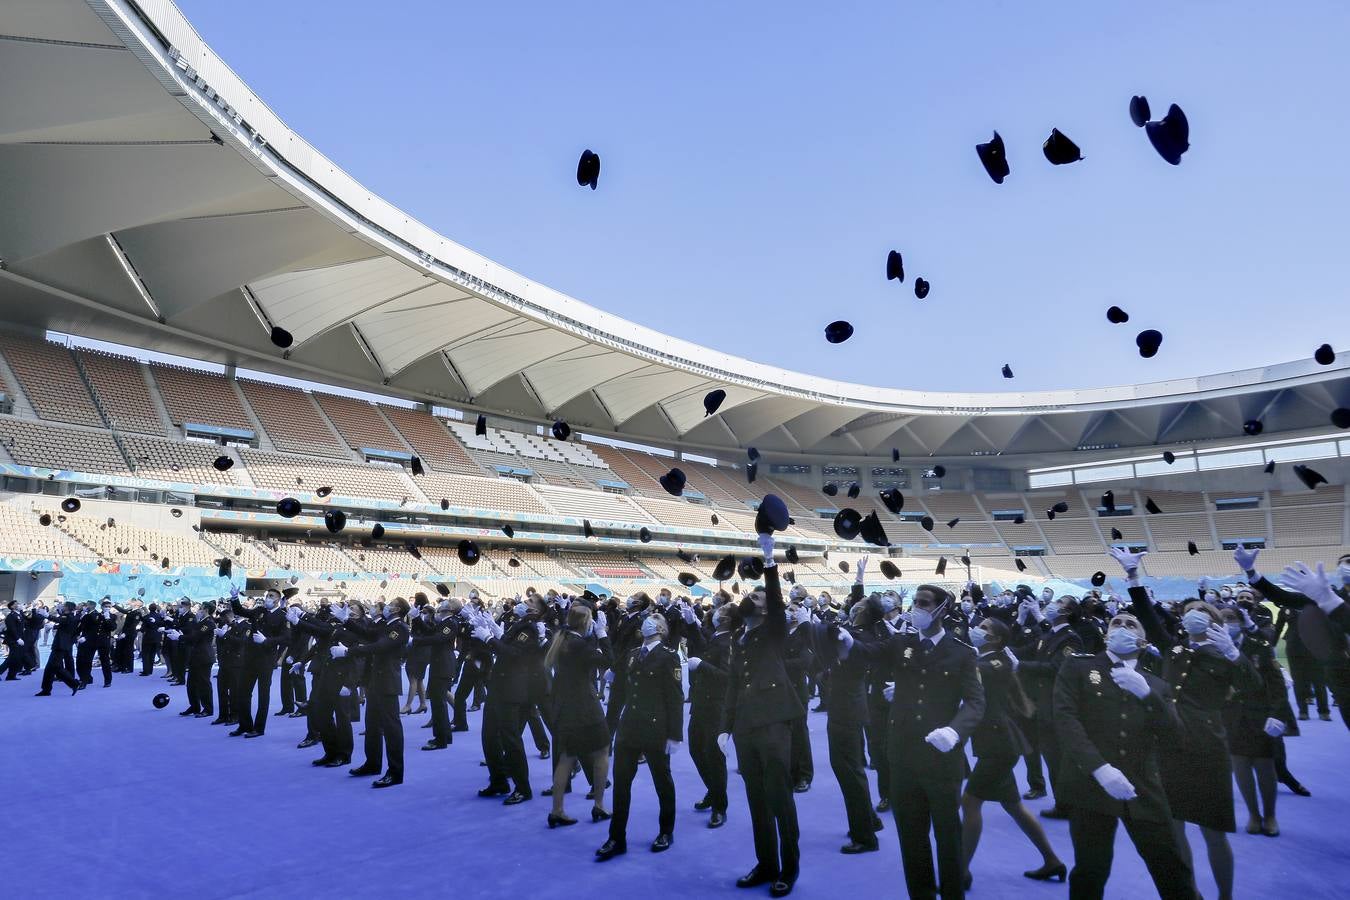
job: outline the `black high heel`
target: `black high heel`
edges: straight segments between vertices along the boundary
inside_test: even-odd
[[[550,813],[547,818],[548,827],[551,829],[562,826],[576,825],[578,820],[565,815],[557,815]]]
[[[611,819],[611,813],[604,810],[598,807],[593,807],[591,811],[591,820],[593,824]]]
[[[1062,862],[1052,865],[1046,864],[1037,869],[1024,872],[1024,876],[1030,879],[1043,881],[1056,880],[1063,884],[1067,877],[1067,868]]]

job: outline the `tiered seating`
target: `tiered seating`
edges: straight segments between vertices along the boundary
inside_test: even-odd
[[[217,427],[253,431],[254,427],[250,421],[228,380],[222,375],[151,362],[150,369],[174,425],[193,423]]]
[[[1155,491],[1142,488],[1138,491],[1141,496],[1140,509],[1147,498],[1152,498],[1164,514],[1191,512],[1206,512],[1203,492]]]
[[[1001,543],[1000,539],[973,496],[967,493],[930,491],[915,494],[914,499],[928,509],[935,522],[935,534],[944,544],[978,544]],[[955,518],[961,519],[955,528],[948,529],[945,524]]]
[[[418,591],[427,592],[421,582],[409,579],[359,579],[346,582],[346,586],[340,591],[349,598],[369,603],[392,600],[397,597],[402,597],[410,602]]]
[[[285,492],[303,500],[320,486],[332,486],[335,495],[399,501],[409,497],[414,493],[404,479],[401,467],[311,460],[301,457],[248,449],[242,449],[241,453],[253,482],[260,488]]]
[[[635,492],[648,496],[663,498],[669,496],[655,479],[617,448],[599,444],[591,444],[591,450],[604,461],[618,478],[629,485]],[[669,466],[660,473],[661,474],[668,470]]]
[[[1143,516],[1109,516],[1099,518],[1098,523],[1104,538],[1108,544],[1127,544],[1132,546],[1149,545],[1149,540],[1145,530]],[[1119,541],[1113,540],[1110,533],[1113,527],[1123,535]]]
[[[1011,547],[1024,547],[1045,546],[1047,542],[1040,533],[1035,523],[1028,517],[1021,525],[1011,521],[1000,521],[995,523],[995,529],[1003,540]]]
[[[1220,539],[1241,539],[1264,538],[1270,543],[1266,527],[1266,510],[1258,509],[1219,511],[1214,512],[1214,519]]]
[[[188,537],[166,530],[148,528],[120,521],[113,527],[107,527],[105,519],[81,514],[67,515],[65,522],[53,524],[82,543],[94,549],[102,559],[112,562],[133,562],[163,566],[167,559],[169,568],[184,566],[215,566],[218,555],[215,549],[195,536]]]
[[[514,479],[497,477],[470,477],[429,472],[421,476],[414,477],[414,481],[432,503],[439,504],[443,498],[453,506],[493,510],[505,512],[528,514],[551,514],[528,485]]]
[[[720,504],[728,503],[738,506],[748,505],[759,500],[763,492],[758,492],[748,483],[744,472],[730,467],[722,467],[700,466],[699,470],[704,479],[716,486],[706,493]]]
[[[576,473],[574,469],[566,462],[539,458],[530,458],[528,464],[536,476],[540,476],[548,483],[587,489],[595,489],[595,485],[587,479]]]
[[[282,567],[293,571],[329,574],[355,574],[361,571],[358,564],[351,558],[335,547],[324,544],[291,542],[287,541],[271,541],[266,544],[267,553],[279,562]]]
[[[21,336],[0,334],[0,348],[38,416],[48,420],[94,426],[102,425],[102,418],[87,389],[71,353],[66,347],[44,340],[36,340]]]
[[[507,552],[485,548],[479,562],[471,566],[463,564],[458,558],[455,547],[443,546],[423,546],[420,551],[426,561],[442,574],[439,580],[467,581],[476,584],[482,579],[506,579],[508,571],[498,567],[494,562],[494,557],[500,557],[501,565],[505,567]]]
[[[72,540],[57,528],[40,526],[38,519],[41,511],[31,511],[9,504],[0,504],[0,556],[18,558],[47,559],[95,559],[97,554]]]
[[[514,573],[518,577],[538,576],[555,581],[576,578],[578,573],[555,557],[537,551],[521,550],[512,554],[522,563],[521,567],[506,570]]]
[[[367,448],[406,453],[407,449],[385,423],[377,408],[369,402],[338,395],[314,393],[313,397],[350,447],[354,449]]]
[[[659,579],[672,582],[672,591],[679,586],[674,583],[680,573],[691,572],[701,579],[703,587],[715,590],[718,583],[712,579],[712,573],[720,556],[699,557],[695,562],[687,563],[677,557],[655,557],[642,560],[642,565]],[[733,576],[729,581],[736,581],[739,576]],[[583,565],[577,561],[576,565]]]
[[[469,475],[482,475],[482,470],[468,455],[461,444],[437,418],[422,410],[391,406],[382,406],[383,411],[428,468],[438,471]]]
[[[624,556],[604,552],[592,554],[570,552],[564,554],[567,560],[584,574],[589,574],[598,578],[616,578],[635,579],[648,577],[648,573],[636,562]]]
[[[544,436],[538,439],[559,450],[565,460],[575,465],[602,470],[608,470],[608,465],[592,449],[588,444],[578,441],[566,441],[560,442]]]
[[[717,511],[707,506],[688,502],[668,501],[639,497],[634,501],[660,522],[670,525],[702,529],[737,530],[718,513],[719,525],[715,526],[711,524],[711,516]]]
[[[124,475],[129,473],[124,457],[111,436],[107,432],[69,428],[42,424],[29,420],[0,417],[0,439],[4,440],[9,454],[20,465],[86,472]]]
[[[75,350],[103,409],[114,429],[164,436],[165,431],[139,362],[130,358],[88,349]]]
[[[1054,552],[1060,554],[1095,553],[1103,550],[1103,544],[1093,520],[1089,518],[1066,518],[1058,515],[1054,521],[1047,520],[1040,523],[1041,528],[1049,541]]]
[[[776,493],[788,504],[795,517],[798,512],[814,515],[816,509],[839,509],[845,506],[853,506],[855,501],[851,501],[846,497],[847,485],[842,486],[838,495],[830,497],[823,493],[789,481],[760,476],[755,484],[763,483],[765,493]]]
[[[1308,506],[1275,505],[1271,512],[1276,542],[1285,547],[1324,546],[1343,546],[1344,507],[1340,505]]]
[[[122,443],[132,460],[136,475],[142,478],[178,482],[233,485],[238,484],[232,471],[220,472],[214,468],[213,461],[221,455],[221,448],[215,445],[196,442],[173,441],[123,434]]]
[[[533,461],[520,456],[501,430],[489,427],[484,435],[478,435],[473,426],[456,422],[447,422],[447,426],[463,445],[468,454],[479,466],[488,471],[494,471],[498,466],[516,469],[526,468],[533,469]]]
[[[254,412],[277,449],[321,456],[347,458],[349,454],[335,439],[307,393],[297,389],[266,383],[242,379],[238,382]]]
[[[536,488],[541,496],[562,515],[589,519],[646,524],[653,525],[656,521],[646,514],[624,495],[595,491],[585,491],[547,486]]]
[[[425,556],[420,561],[405,549],[398,549],[374,547],[370,548],[355,547],[348,550],[348,555],[354,557],[359,565],[367,572],[397,576],[408,576],[422,579],[439,578],[439,572],[427,560]]]
[[[1148,526],[1154,538],[1153,547],[1154,551],[1187,550],[1187,542],[1194,542],[1199,550],[1210,550],[1214,548],[1207,517],[1203,514],[1183,514],[1181,515],[1153,515],[1148,517]]]
[[[253,570],[261,570],[279,567],[277,561],[267,555],[259,542],[245,539],[239,534],[228,532],[206,532],[203,536],[205,540],[219,549],[238,566]]]

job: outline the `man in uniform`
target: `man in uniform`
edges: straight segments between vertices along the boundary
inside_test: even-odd
[[[296,662],[304,662],[308,652],[310,637],[308,633],[292,627],[284,656],[281,661],[280,690],[281,708],[273,715],[298,717],[304,710],[296,711],[306,704],[308,695],[302,666],[298,673],[295,669]],[[289,602],[287,610],[287,620],[293,626],[304,613],[304,609],[295,597],[299,592],[299,588],[289,587],[282,593]]]
[[[216,718],[210,724],[238,724],[237,695],[243,651],[248,631],[247,622],[234,616],[233,608],[224,603],[218,610],[218,618],[214,630],[218,667],[216,678],[217,684]]]
[[[166,622],[157,603],[148,604],[147,610],[141,621],[141,670],[140,675],[145,678],[151,675],[161,643],[161,632]]]
[[[78,624],[75,603],[67,601],[58,608],[59,612],[50,618],[54,633],[52,644],[44,671],[41,689],[35,696],[50,696],[53,682],[58,679],[71,688],[72,695],[81,689],[82,685],[72,670],[72,651],[76,644]]]
[[[1072,597],[1054,598],[1049,588],[1042,592],[1047,599],[1044,609],[1038,608],[1033,598],[1026,598],[1018,618],[1026,622],[1024,634],[1030,635],[1023,647],[1018,673],[1029,697],[1035,705],[1036,744],[1048,770],[1050,787],[1056,801],[1050,809],[1040,811],[1043,818],[1066,819],[1068,814],[1058,806],[1057,780],[1060,764],[1060,753],[1053,710],[1054,685],[1060,667],[1069,655],[1084,650],[1081,635],[1071,624],[1077,613],[1077,603]]]
[[[140,621],[145,616],[140,600],[133,600],[129,606],[114,605],[113,609],[123,616],[114,650],[113,667],[114,673],[131,674],[134,670],[135,639],[140,629]]]
[[[345,657],[334,658],[330,651],[336,642],[343,625],[350,618],[350,610],[346,601],[340,601],[315,615],[301,617],[296,627],[310,634],[314,639],[311,655],[314,681],[308,711],[308,734],[298,747],[311,746],[311,736],[316,736],[323,745],[324,754],[311,762],[313,766],[335,768],[350,764],[354,744],[348,701],[354,686],[351,660]]]
[[[193,619],[177,639],[185,645],[187,662],[186,679],[188,706],[180,715],[190,715],[200,718],[213,716],[213,705],[211,687],[211,671],[215,661],[214,602],[209,600],[199,603]]]
[[[4,632],[3,637],[5,645],[8,649],[8,655],[0,669],[7,672],[5,680],[10,681],[17,680],[21,669],[25,668],[27,641],[25,637],[25,627],[23,617],[16,600],[11,599],[7,604],[4,622]]]
[[[434,625],[427,633],[413,638],[414,647],[420,643],[430,649],[427,690],[431,713],[432,736],[422,750],[434,750],[447,748],[453,741],[453,734],[448,711],[448,694],[454,670],[455,657],[454,648],[458,632],[457,621],[461,602],[457,599],[442,599],[437,606]]]
[[[104,596],[95,622],[94,649],[98,657],[103,680],[103,688],[111,687],[113,670],[112,661],[113,641],[118,629],[114,608],[110,597]]]
[[[242,654],[240,690],[238,700],[239,724],[229,735],[250,738],[261,737],[265,732],[273,672],[281,649],[287,644],[289,635],[285,610],[280,607],[281,593],[273,588],[265,592],[262,607],[245,607],[239,600],[238,587],[231,587],[230,604],[235,614],[249,623],[249,637]],[[257,693],[256,713],[250,713],[255,688]]]
[[[371,785],[376,789],[402,784],[404,775],[403,732],[398,703],[402,690],[402,659],[409,637],[409,629],[404,619],[409,609],[408,601],[400,596],[384,604],[384,620],[372,620],[360,628],[358,637],[351,628],[342,630],[339,639],[344,643],[330,648],[330,658],[337,660],[350,656],[367,659],[365,760],[360,767],[350,770],[349,774],[357,777],[381,774],[381,761],[387,757],[386,773]]]
[[[87,687],[93,683],[92,668],[100,628],[93,601],[85,601],[78,606],[76,614],[76,671],[81,684]]]
[[[803,589],[797,602],[787,609],[788,627],[785,658],[789,677],[803,707],[804,714],[792,723],[792,737],[790,769],[794,792],[801,793],[808,791],[815,775],[806,713],[810,699],[810,686],[808,678],[813,669],[815,659],[811,629],[805,626],[810,622],[810,612],[802,602],[806,597]],[[798,586],[793,589],[795,595],[798,591]]]

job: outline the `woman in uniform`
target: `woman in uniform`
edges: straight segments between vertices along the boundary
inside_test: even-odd
[[[427,710],[425,680],[431,657],[431,645],[416,639],[425,638],[435,633],[434,609],[427,601],[425,595],[419,593],[416,597],[416,604],[415,612],[411,619],[410,629],[414,642],[408,651],[405,668],[408,681],[407,699],[400,711],[401,715],[419,715]],[[412,709],[412,704],[415,697],[419,701],[418,709]]]
[[[565,815],[564,802],[574,763],[579,759],[589,769],[593,790],[592,823],[606,820],[611,816],[604,808],[604,793],[608,777],[609,734],[596,685],[598,671],[612,667],[611,651],[603,617],[596,619],[587,603],[576,601],[568,607],[564,628],[557,632],[545,655],[544,666],[553,676],[548,713],[553,727],[554,770],[551,811],[546,819],[550,828],[576,824],[577,820]]]
[[[724,711],[733,633],[742,625],[742,616],[734,604],[723,602],[710,613],[714,633],[707,638],[699,627],[687,629],[686,634],[690,687],[690,706],[688,736],[690,753],[705,788],[705,796],[693,806],[696,811],[712,810],[707,827],[718,828],[725,824],[728,804],[727,788],[728,780],[726,757],[717,743]]]
[[[970,864],[980,840],[982,829],[982,806],[987,800],[999,803],[1042,855],[1042,866],[1024,873],[1025,877],[1037,880],[1066,880],[1067,868],[1056,854],[1039,822],[1021,801],[1013,770],[1020,757],[1029,751],[1030,745],[1017,724],[1017,718],[1027,719],[1032,713],[1032,705],[1021,688],[1012,660],[1004,650],[1011,631],[998,619],[988,618],[968,632],[978,655],[979,675],[984,687],[986,705],[984,715],[972,735],[972,751],[977,761],[968,779],[962,798],[962,843],[965,864],[964,887],[969,891],[972,881]]]

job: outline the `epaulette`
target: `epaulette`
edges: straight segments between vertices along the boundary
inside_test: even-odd
[[[1173,646],[1172,651],[1174,655],[1183,653],[1186,649],[1184,645],[1178,644]]]
[[[1069,655],[1074,658],[1089,659],[1095,658],[1096,654],[1085,652],[1071,652]]]

